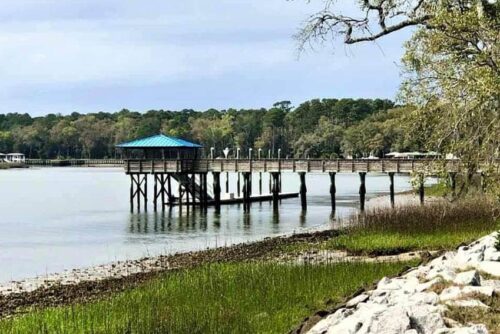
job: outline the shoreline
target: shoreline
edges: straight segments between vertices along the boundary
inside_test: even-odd
[[[8,282],[0,283],[0,317],[16,313],[19,308],[36,305],[45,306],[59,305],[80,300],[84,301],[100,297],[104,294],[120,291],[168,271],[186,269],[205,264],[222,262],[280,259],[283,254],[279,247],[301,243],[314,243],[326,240],[337,236],[340,232],[326,225],[303,230],[298,233],[289,233],[256,241],[252,241],[188,252],[180,252],[136,259],[116,261],[90,267],[69,269],[65,271]],[[386,201],[390,206],[389,195],[381,195],[367,201],[367,208],[383,207]],[[324,259],[336,259],[357,260],[352,256],[346,256],[342,253],[325,254]],[[411,203],[414,195],[410,194],[400,193],[397,198],[406,198],[402,203]],[[405,258],[417,256],[421,257],[418,251],[410,254],[400,254]],[[386,260],[394,259],[399,257],[390,257]],[[302,255],[298,253],[297,259]]]
[[[119,261],[104,265],[82,269],[75,269],[56,274],[51,277],[40,277],[14,282],[0,286],[0,318],[18,313],[20,309],[30,306],[56,306],[76,302],[89,301],[116,292],[122,291],[163,273],[171,271],[189,269],[203,264],[244,261],[265,260],[273,258],[284,246],[307,242],[316,243],[338,236],[339,232],[334,230],[324,230],[324,231],[304,233],[265,239],[260,241],[226,246],[199,251],[180,253],[136,260]]]

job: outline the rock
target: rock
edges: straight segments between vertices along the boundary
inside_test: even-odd
[[[454,300],[448,301],[447,300],[446,305],[450,306],[459,307],[474,308],[478,307],[480,308],[489,309],[490,307],[478,300],[473,299],[471,300]]]
[[[403,333],[411,328],[410,325],[410,319],[406,311],[398,307],[391,307],[384,312],[374,321],[370,327],[370,332],[375,333],[394,334],[398,334]]]
[[[500,262],[492,261],[482,261],[476,268],[488,274],[496,277],[500,277]]]
[[[435,278],[428,282],[423,283],[419,284],[416,288],[416,291],[421,292],[425,291],[431,288],[436,284],[443,282],[443,278],[441,277],[435,277]]]
[[[490,287],[492,287],[494,291],[496,294],[500,294],[500,280],[486,280],[482,279],[481,282],[481,286]]]
[[[466,286],[461,289],[464,295],[480,294],[487,297],[492,297],[494,293],[494,291],[493,287],[484,286],[478,287],[468,286]]]
[[[330,315],[324,319],[318,322],[308,333],[312,334],[316,334],[325,333],[328,329],[329,328],[335,326],[340,323],[340,322],[354,313],[353,309],[349,309],[341,308],[331,315]]]
[[[439,329],[445,327],[444,321],[441,315],[441,310],[439,307],[431,305],[416,305],[406,309],[410,318],[413,328],[417,329],[418,333],[433,333]]]
[[[405,331],[404,334],[420,334],[416,331],[418,330],[412,329]]]
[[[498,251],[494,248],[492,247],[486,249],[484,255],[484,260],[487,261],[500,261],[500,251]]]
[[[446,281],[452,281],[455,279],[456,275],[455,271],[447,267],[443,266],[439,267],[437,267],[430,270],[426,276],[425,279],[429,281],[434,279],[440,277]]]
[[[495,290],[491,287],[484,286],[476,287],[470,286],[460,287],[452,286],[442,291],[440,295],[439,294],[439,299],[444,302],[451,300],[455,300],[463,298],[469,295],[479,294],[483,295],[487,297],[492,297]]]
[[[360,303],[364,302],[369,299],[369,295],[363,293],[357,296],[350,300],[346,303],[346,307],[354,307],[358,305]]]
[[[484,247],[482,247],[483,252],[458,252],[451,262],[452,265],[457,269],[462,270],[466,270],[472,268],[476,268],[484,259]]]
[[[473,325],[469,327],[455,328],[444,328],[435,332],[434,334],[488,334],[488,331],[485,325]]]
[[[459,285],[463,285],[480,286],[480,276],[478,271],[476,270],[472,270],[470,271],[464,272],[457,274],[457,275],[453,281],[455,284]]]
[[[439,296],[440,300],[443,301],[454,300],[459,298],[462,296],[462,292],[461,288],[454,286],[453,286],[443,290]]]

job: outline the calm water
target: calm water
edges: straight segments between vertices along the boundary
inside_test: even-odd
[[[162,253],[202,249],[214,246],[259,239],[269,236],[295,232],[307,229],[326,227],[335,223],[330,217],[329,176],[320,174],[307,174],[309,210],[302,215],[299,198],[283,200],[278,214],[273,213],[271,202],[253,203],[250,215],[244,215],[242,206],[223,206],[221,214],[217,216],[210,207],[206,216],[197,210],[186,211],[175,208],[165,213],[153,213],[151,204],[149,213],[131,214],[129,208],[129,179],[120,168],[48,168],[23,170],[0,170],[0,282],[30,277],[78,267],[85,267],[122,259],[135,258]],[[359,178],[357,174],[337,174],[337,217],[345,216],[357,209]],[[367,179],[368,198],[388,192],[389,178],[385,175],[368,174]],[[296,192],[299,188],[298,174],[283,174],[283,192]],[[406,190],[410,188],[408,176],[396,176],[396,191]],[[236,176],[230,179],[230,192],[236,192]],[[268,176],[263,174],[263,190],[268,190]],[[258,176],[254,175],[253,185],[255,194],[258,190]],[[221,186],[225,190],[224,173]]]

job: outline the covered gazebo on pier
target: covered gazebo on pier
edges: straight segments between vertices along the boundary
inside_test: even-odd
[[[116,147],[122,151],[124,159],[146,159],[150,160],[159,159],[165,160],[176,159],[197,159],[201,157],[202,146],[182,139],[160,134],[144,138],[134,140],[118,144]]]
[[[163,208],[167,202],[171,205],[175,203],[182,205],[183,197],[187,204],[196,204],[206,207],[208,202],[213,199],[208,195],[207,180],[207,171],[195,173],[196,162],[202,157],[202,146],[182,139],[161,134],[117,144],[116,148],[120,150],[128,168],[127,169],[131,179],[130,198],[132,211],[134,198],[137,202],[137,208],[140,208],[141,196],[144,200],[145,210],[148,193],[148,174],[152,174],[154,178],[154,196],[153,200],[155,211],[160,200]],[[166,166],[172,163],[181,166],[182,172],[166,172]],[[130,164],[135,161],[139,162],[139,169],[134,172],[130,172]],[[178,184],[177,196],[174,195],[171,182],[173,178]],[[144,162],[151,163],[151,168],[144,168]],[[156,164],[160,165],[160,170],[155,169]]]

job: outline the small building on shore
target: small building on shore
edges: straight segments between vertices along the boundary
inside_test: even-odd
[[[22,153],[8,153],[10,154],[5,154],[3,160],[4,161],[8,163],[25,163],[26,159],[24,154]]]
[[[118,144],[116,148],[120,150],[124,159],[138,159],[161,160],[184,159],[196,159],[201,158],[203,146],[181,139],[160,134],[144,138],[134,140]]]

